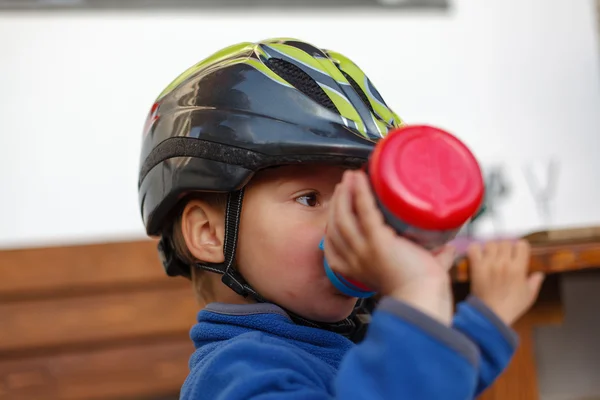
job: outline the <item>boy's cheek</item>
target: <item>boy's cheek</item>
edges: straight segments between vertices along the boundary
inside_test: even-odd
[[[319,248],[319,244],[324,234],[326,222],[326,213],[301,210],[294,205],[269,203],[268,208],[264,203],[260,202],[247,208],[252,211],[243,216],[238,246],[238,258],[241,271],[249,280],[251,275],[259,282],[264,279],[265,275],[270,276],[269,282],[277,279],[284,280],[293,280],[288,284],[310,284],[310,280],[322,278],[325,274],[323,266],[323,253]]]
[[[300,226],[295,229],[290,229],[285,232],[279,232],[277,237],[273,237],[272,244],[277,243],[277,245],[269,246],[264,246],[264,253],[268,259],[267,263],[269,264],[273,274],[281,277],[282,280],[290,279],[297,283],[311,284],[311,280],[318,279],[325,275],[325,271],[323,267],[323,254],[319,247],[319,243],[322,236],[320,232],[303,229]]]
[[[286,264],[292,268],[305,270],[311,266],[322,262],[322,252],[319,248],[319,243],[323,234],[318,230],[304,226],[296,225],[284,230],[279,230],[279,232],[274,232],[275,235],[271,243],[277,245],[265,246],[271,256],[275,256]],[[271,253],[273,249],[277,254]]]

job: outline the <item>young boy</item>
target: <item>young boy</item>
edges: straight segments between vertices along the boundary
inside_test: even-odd
[[[378,139],[403,122],[390,110],[364,72],[342,55],[293,39],[274,39],[256,43],[244,43],[221,50],[183,73],[159,97],[148,116],[142,150],[139,188],[142,213],[148,235],[161,237],[159,248],[167,274],[191,277],[202,310],[191,333],[196,349],[190,360],[190,373],[181,390],[182,400],[357,399],[472,399],[488,387],[507,365],[516,347],[516,337],[508,326],[532,305],[543,279],[540,275],[527,276],[529,249],[527,243],[495,243],[470,248],[473,295],[453,313],[453,301],[448,270],[455,259],[451,247],[435,255],[401,237],[383,222],[364,173],[356,169],[364,164]],[[353,313],[358,301],[337,291],[327,278],[323,266],[324,255],[334,270],[375,288],[383,297],[373,314],[366,336],[358,345],[350,341],[358,327]],[[325,234],[325,254],[318,246]]]

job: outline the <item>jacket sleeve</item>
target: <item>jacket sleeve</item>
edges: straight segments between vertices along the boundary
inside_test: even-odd
[[[481,300],[474,296],[470,296],[466,301],[459,304],[453,322],[453,327],[467,336],[478,346],[480,355],[478,380],[475,395],[477,396],[490,386],[507,367],[518,345],[518,336],[513,330],[501,321],[497,315],[484,304]]]
[[[363,342],[350,351],[342,363],[336,383],[337,393],[340,399],[442,399],[446,400],[473,399],[477,377],[478,350],[462,333],[445,326],[415,309],[391,298],[383,298],[375,312],[367,334]]]
[[[239,340],[221,349],[199,370],[192,371],[184,387],[187,399],[236,400],[296,400],[421,399],[468,400],[473,398],[477,380],[479,354],[476,346],[460,332],[445,326],[413,308],[392,299],[385,298],[374,313],[368,332],[363,342],[350,350],[343,359],[334,382],[326,382],[318,376],[307,360],[292,346],[285,346],[258,340]]]

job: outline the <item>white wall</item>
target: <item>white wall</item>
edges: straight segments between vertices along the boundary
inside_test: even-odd
[[[599,169],[600,96],[598,52],[592,0],[456,0],[451,15],[416,13],[402,15],[366,14],[298,14],[291,16],[272,14],[206,15],[28,14],[4,14],[0,16],[0,247],[7,247],[144,237],[137,204],[136,179],[141,130],[149,106],[166,84],[187,67],[216,50],[234,42],[277,36],[295,36],[348,54],[367,70],[389,103],[408,121],[440,124],[464,139],[484,163],[509,162],[518,188],[505,210],[506,229],[519,231],[537,228],[540,222],[519,168],[528,159],[540,160],[557,153],[563,163],[554,221],[556,225],[586,224],[600,221]]]

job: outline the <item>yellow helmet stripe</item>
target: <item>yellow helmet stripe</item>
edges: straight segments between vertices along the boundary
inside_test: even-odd
[[[363,136],[368,137],[365,126],[361,119],[356,110],[347,98],[343,94],[332,88],[323,84],[319,84],[320,86],[330,98],[340,113],[342,117],[352,121],[357,125],[357,129]]]
[[[156,100],[158,101],[173,90],[182,83],[196,73],[209,65],[219,63],[225,60],[240,56],[241,54],[246,53],[251,54],[255,44],[248,42],[245,42],[236,44],[223,49],[190,67],[169,84],[160,94]]]

